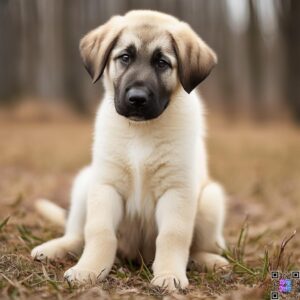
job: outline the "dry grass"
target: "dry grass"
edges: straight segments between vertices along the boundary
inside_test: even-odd
[[[268,299],[271,282],[269,271],[275,269],[286,271],[299,268],[300,262],[299,238],[297,234],[285,245],[281,242],[288,239],[299,225],[300,199],[300,145],[299,130],[287,124],[274,124],[261,127],[240,123],[231,125],[214,119],[210,125],[210,134],[208,140],[211,167],[214,177],[223,182],[229,194],[228,215],[225,233],[229,248],[226,254],[232,263],[229,269],[208,273],[191,270],[187,273],[191,283],[190,288],[178,294],[164,297],[171,299],[195,298],[204,299]],[[29,255],[31,248],[41,242],[61,234],[61,230],[42,220],[33,210],[33,200],[38,197],[48,197],[66,207],[72,178],[77,170],[90,160],[92,121],[60,116],[58,120],[27,119],[17,118],[0,122],[0,299],[34,299],[49,298],[53,299],[90,298],[106,299],[113,298],[162,298],[165,292],[149,287],[149,281],[152,275],[147,266],[135,266],[128,262],[121,262],[116,265],[106,281],[94,287],[78,288],[69,287],[62,279],[63,271],[74,263],[75,257],[54,263],[43,264],[32,261]]]

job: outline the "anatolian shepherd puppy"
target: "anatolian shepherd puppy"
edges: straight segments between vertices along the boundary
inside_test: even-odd
[[[153,284],[171,290],[188,287],[188,280],[186,274],[187,263],[191,260],[210,269],[226,265],[228,261],[220,255],[225,246],[222,233],[224,218],[224,196],[222,187],[209,179],[205,146],[205,127],[201,100],[193,89],[206,78],[217,61],[215,53],[187,24],[171,16],[159,12],[136,10],[121,16],[112,17],[108,22],[87,34],[80,42],[80,51],[86,68],[95,83],[103,74],[105,91],[96,119],[92,162],[90,166],[81,171],[75,180],[72,192],[71,207],[64,236],[47,242],[33,249],[32,256],[38,260],[62,258],[69,252],[78,253],[83,252],[77,264],[65,272],[64,276],[70,282],[79,283],[101,281],[109,274],[117,254],[128,259],[139,259],[141,254],[145,262],[153,262]],[[44,200],[37,204],[39,210],[56,222],[64,223],[64,211]]]

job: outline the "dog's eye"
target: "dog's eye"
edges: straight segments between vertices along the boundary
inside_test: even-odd
[[[128,54],[124,54],[119,57],[119,58],[122,63],[127,65],[128,64],[130,63],[130,56]]]
[[[169,67],[169,65],[165,60],[161,59],[159,59],[156,64],[157,68],[161,69],[159,70],[164,70]]]

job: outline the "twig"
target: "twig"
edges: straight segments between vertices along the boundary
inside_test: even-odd
[[[296,234],[296,230],[294,230],[294,231],[291,235],[291,236],[285,239],[284,238],[281,244],[280,249],[280,250],[277,261],[276,270],[277,270],[280,264],[282,257],[284,251],[286,246],[295,235]]]

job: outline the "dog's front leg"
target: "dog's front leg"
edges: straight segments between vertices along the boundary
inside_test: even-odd
[[[94,283],[98,280],[103,280],[107,275],[111,269],[116,255],[117,244],[116,231],[123,214],[122,200],[121,197],[114,188],[108,185],[93,185],[89,191],[87,207],[87,219],[85,227],[85,245],[83,253],[78,263],[67,271],[64,276],[69,282],[86,283]]]
[[[191,244],[196,210],[197,203],[190,198],[186,191],[181,191],[169,190],[161,197],[157,205],[156,212],[156,218],[158,229],[158,236],[156,242],[156,250],[155,259],[153,265],[154,277],[151,284],[165,288],[171,291],[177,288],[185,288],[188,284],[188,280],[186,276],[186,268],[189,256],[189,249]]]

